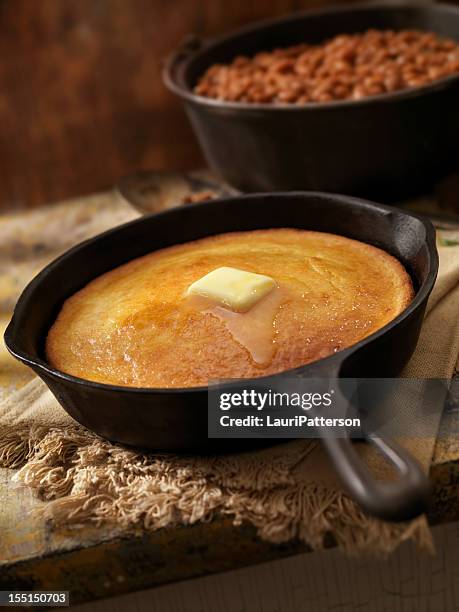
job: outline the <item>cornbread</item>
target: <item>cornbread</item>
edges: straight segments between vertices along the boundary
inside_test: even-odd
[[[382,327],[404,310],[413,297],[413,287],[409,276],[400,262],[382,250],[361,242],[331,234],[286,228],[222,234],[156,251],[127,263],[95,279],[65,302],[47,337],[46,354],[51,365],[75,376],[99,382],[138,387],[185,387],[205,385],[212,379],[263,376],[296,367],[330,355],[355,343]],[[271,277],[277,286],[245,313],[233,312],[208,299],[187,295],[188,288],[211,271],[221,267],[230,267]]]

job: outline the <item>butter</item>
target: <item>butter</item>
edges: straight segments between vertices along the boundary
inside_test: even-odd
[[[237,312],[246,312],[265,296],[273,290],[276,285],[275,281],[271,277],[241,270],[230,267],[220,267],[210,272],[189,286],[187,291],[187,295],[198,295],[212,300],[218,304],[224,307]]]

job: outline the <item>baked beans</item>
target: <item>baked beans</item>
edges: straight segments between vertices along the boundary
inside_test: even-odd
[[[225,101],[276,104],[304,104],[310,102],[326,102],[340,100],[354,100],[404,89],[422,86],[452,74],[459,73],[459,46],[455,41],[441,37],[434,33],[409,30],[396,31],[372,29],[360,34],[341,34],[319,45],[302,44],[258,53],[253,57],[238,56],[230,64],[216,64],[210,67],[200,79],[194,90],[199,95]]]

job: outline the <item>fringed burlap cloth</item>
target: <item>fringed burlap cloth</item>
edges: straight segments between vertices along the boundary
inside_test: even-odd
[[[19,469],[13,479],[30,487],[44,500],[43,510],[56,527],[110,521],[120,525],[153,529],[210,520],[218,514],[232,516],[235,523],[246,521],[255,525],[261,537],[274,542],[298,538],[316,548],[322,547],[326,533],[331,533],[341,547],[349,552],[390,552],[406,539],[412,539],[422,546],[430,547],[430,535],[424,517],[409,523],[394,525],[367,518],[341,490],[320,445],[312,441],[294,441],[266,450],[242,455],[204,458],[145,454],[125,449],[99,438],[70,419],[39,379],[32,379],[23,387],[8,394],[0,406],[0,465]],[[0,298],[4,310],[9,308],[24,282],[49,259],[74,242],[132,216],[131,210],[105,196],[99,201],[73,205],[71,214],[61,207],[0,223],[0,245],[2,257],[0,272]],[[439,248],[441,261],[440,275],[430,302],[419,345],[404,374],[415,377],[451,377],[455,367],[459,348],[459,248],[454,235],[443,233]],[[431,461],[440,415],[432,415],[430,424],[431,438],[405,442],[427,471]],[[361,450],[373,470],[384,476],[380,460],[366,447]],[[4,367],[12,367],[3,357]]]

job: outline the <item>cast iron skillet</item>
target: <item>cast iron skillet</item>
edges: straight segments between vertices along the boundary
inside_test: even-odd
[[[338,195],[298,192],[246,195],[192,205],[141,218],[104,233],[71,249],[48,266],[30,283],[21,296],[5,335],[6,345],[13,355],[31,367],[45,382],[68,413],[80,423],[104,437],[124,444],[164,451],[202,453],[240,450],[242,440],[212,440],[207,438],[207,388],[160,389],[123,387],[97,383],[77,378],[59,371],[47,364],[44,355],[44,340],[65,299],[99,275],[137,257],[160,248],[224,232],[265,228],[290,227],[332,232],[376,245],[396,256],[410,272],[416,289],[416,296],[406,310],[382,329],[351,347],[323,360],[292,370],[297,377],[391,377],[397,375],[410,357],[417,343],[427,299],[435,281],[438,264],[433,227],[429,222],[408,212]],[[323,439],[334,464],[349,492],[367,512],[386,519],[403,520],[422,512],[426,498],[427,481],[416,461],[401,449],[380,440],[371,440],[400,471],[398,482],[384,483],[375,481],[359,459],[349,439]]]
[[[236,103],[215,100],[195,95],[192,90],[198,79],[211,64],[228,61],[241,54],[252,55],[259,51],[305,42],[317,43],[341,33],[356,33],[370,28],[429,30],[459,41],[459,7],[435,4],[415,6],[407,4],[387,5],[367,5],[311,11],[253,25],[221,38],[201,41],[195,39],[184,45],[166,63],[163,75],[166,85],[182,99],[209,166],[233,187],[245,192],[308,189],[343,193],[373,198],[379,201],[392,201],[427,191],[437,180],[459,168],[459,75],[448,77],[427,86],[359,100],[306,104],[301,106]]]

